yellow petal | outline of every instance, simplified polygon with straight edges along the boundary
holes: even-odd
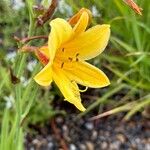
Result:
[[[63,71],[55,68],[53,68],[53,78],[56,84],[59,88],[62,93],[67,101],[75,105],[80,111],[84,111],[85,109],[81,102],[80,94],[79,91],[78,86],[74,83],[76,82],[72,82],[64,75]]]
[[[88,14],[89,18],[89,21],[92,17],[92,14],[90,10],[85,8],[81,8],[75,15],[70,18],[68,22],[72,25],[78,24],[77,23],[79,20],[82,14],[85,12]]]
[[[75,26],[74,25],[73,31],[75,32],[74,36],[76,36],[85,31],[89,21],[89,16],[87,12],[83,12],[80,18]]]
[[[73,62],[72,65],[72,69],[66,68],[64,68],[65,73],[70,79],[71,80],[72,80],[82,85],[94,88],[99,88],[104,87],[110,84],[109,80],[105,74],[100,70],[94,66],[89,64],[90,63],[82,62]]]
[[[110,25],[97,25],[89,29],[81,34],[76,38],[75,38],[69,42],[64,45],[64,46],[66,53],[66,57],[76,56],[74,55],[78,53],[79,53],[78,59],[79,58],[85,60],[87,60],[95,57],[101,53],[105,48],[107,45],[110,35]]]
[[[46,55],[47,58],[49,58],[50,54],[49,56],[49,51],[48,46],[42,46],[41,48],[40,46],[40,50],[39,48],[40,52],[41,52],[45,55]]]
[[[60,47],[62,44],[69,40],[72,35],[72,28],[69,23],[64,20],[60,18],[59,18],[52,20],[50,23],[51,27],[51,31],[49,36],[48,43],[48,45],[49,49],[51,64],[55,56],[56,52]]]
[[[41,47],[35,51],[35,54],[39,60],[44,66],[48,64],[49,60],[49,51],[48,46],[43,46]]]
[[[39,85],[44,86],[49,86],[51,84],[52,80],[52,69],[50,63],[48,63],[34,78],[34,79]]]

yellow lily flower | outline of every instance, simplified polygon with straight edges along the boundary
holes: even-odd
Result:
[[[63,19],[59,18],[54,19],[50,22],[51,30],[48,41],[48,46],[44,46],[39,50],[45,55],[46,55],[49,60],[48,64],[34,77],[35,81],[42,86],[49,86],[53,80],[59,88],[62,93],[67,101],[75,105],[80,111],[84,111],[85,109],[81,102],[80,94],[80,90],[77,84],[80,84],[87,87],[98,88],[104,87],[110,84],[109,80],[105,74],[100,70],[94,66],[84,61],[95,57],[101,53],[105,48],[108,42],[110,35],[110,25],[105,24],[103,25],[97,25],[91,28],[86,30],[91,16],[91,14],[89,10],[82,8],[76,15],[71,18],[68,22]],[[70,25],[74,25],[73,27]]]

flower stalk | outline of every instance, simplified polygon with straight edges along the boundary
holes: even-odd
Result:
[[[133,0],[123,0],[130,8],[134,10],[137,14],[142,15],[142,11],[143,9],[136,4]]]

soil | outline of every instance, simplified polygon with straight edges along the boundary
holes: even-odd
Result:
[[[133,117],[130,121],[126,122],[122,121],[123,113],[103,118],[93,121],[89,121],[89,118],[85,117],[77,120],[75,114],[69,114],[65,117],[61,116],[56,117],[50,121],[43,127],[39,125],[30,125],[30,128],[35,131],[33,134],[29,133],[26,135],[26,139],[25,144],[26,150],[150,150],[150,121],[144,118],[139,114]]]

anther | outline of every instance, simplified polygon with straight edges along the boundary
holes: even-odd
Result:
[[[77,58],[79,55],[79,53],[77,53],[76,56]]]
[[[64,52],[64,48],[62,48],[62,52]]]
[[[70,60],[70,63],[73,59],[71,57],[67,58]]]
[[[76,62],[80,61],[78,60],[80,59],[76,58]]]
[[[62,62],[61,67],[62,69],[64,65],[64,62]]]

